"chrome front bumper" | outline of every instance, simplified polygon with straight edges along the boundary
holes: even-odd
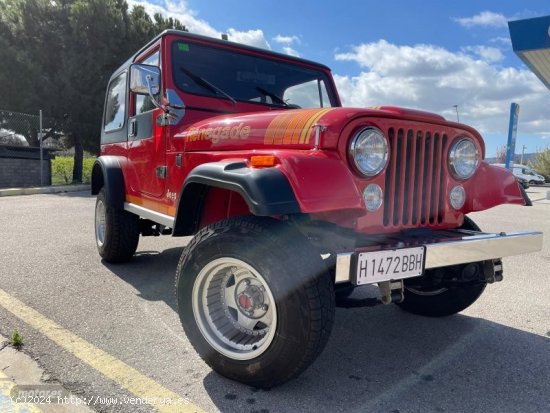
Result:
[[[478,233],[471,231],[457,230],[455,231],[445,231],[435,237],[431,236],[424,239],[416,237],[393,245],[389,244],[382,246],[376,249],[392,249],[425,245],[425,269],[476,262],[539,251],[542,249],[543,236],[542,232],[538,231],[503,233]],[[348,253],[338,253],[336,259],[336,270],[335,283],[349,282],[354,279],[356,257],[359,252],[368,251],[367,249]]]

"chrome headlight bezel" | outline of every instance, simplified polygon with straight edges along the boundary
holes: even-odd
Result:
[[[466,200],[466,192],[463,186],[461,185],[455,185],[449,193],[449,202],[452,207],[456,210],[460,210],[464,205]]]
[[[388,162],[388,150],[389,146],[387,138],[382,131],[375,127],[370,126],[362,129],[356,133],[350,142],[348,152],[354,168],[357,172],[365,177],[373,177],[379,175],[385,168]],[[366,141],[373,141],[378,139],[378,144],[382,144],[380,153],[376,162],[371,168],[368,167],[369,161],[361,162],[360,156],[362,155],[366,158],[370,155],[372,158],[372,153],[361,153],[361,149],[365,152],[367,148],[364,147]]]
[[[365,187],[363,191],[363,200],[365,204],[366,209],[370,212],[374,212],[378,210],[382,206],[384,197],[382,188],[378,185],[374,183],[371,183]]]
[[[480,151],[477,144],[472,138],[466,137],[461,137],[454,142],[448,154],[448,164],[450,172],[455,179],[463,181],[468,179],[474,175],[480,163],[481,157]],[[472,165],[465,169],[464,164],[460,166],[460,162],[464,162],[465,157],[464,152],[466,150],[465,145],[471,145],[469,150],[473,149],[472,153],[465,156],[474,158],[469,161],[473,161]]]

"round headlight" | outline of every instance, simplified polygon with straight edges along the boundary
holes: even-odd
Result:
[[[462,180],[470,178],[474,173],[479,164],[480,158],[480,154],[474,142],[469,138],[462,138],[453,145],[449,153],[449,168],[454,177]]]
[[[459,210],[464,205],[466,198],[466,194],[464,188],[460,185],[456,185],[458,186],[453,187],[449,195],[449,201],[451,205],[454,209]]]
[[[367,210],[372,212],[378,210],[382,204],[383,200],[383,196],[382,190],[380,186],[376,184],[370,184],[363,190],[363,199],[365,203]]]
[[[386,165],[388,157],[388,146],[386,138],[380,130],[372,127],[368,127],[357,133],[351,141],[349,149],[350,156],[358,172],[366,176],[374,176],[380,173]]]

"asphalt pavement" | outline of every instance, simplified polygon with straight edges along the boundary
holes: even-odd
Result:
[[[154,412],[152,404],[137,404],[134,399],[142,387],[160,395],[180,396],[185,402],[185,411],[230,412],[386,412],[390,413],[439,412],[549,412],[550,405],[550,235],[545,236],[543,252],[504,259],[504,281],[488,287],[477,303],[458,315],[442,319],[431,319],[408,314],[391,305],[368,308],[338,309],[332,336],[324,352],[312,366],[297,379],[269,391],[260,391],[228,380],[211,371],[195,353],[182,330],[176,310],[174,287],[175,269],[183,247],[189,238],[153,237],[141,238],[136,256],[129,264],[115,265],[103,263],[97,254],[93,232],[94,199],[85,192],[0,197],[0,223],[3,230],[0,252],[0,287],[13,310],[0,305],[0,334],[8,337],[13,329],[18,329],[26,340],[23,351],[38,361],[49,377],[83,399],[97,401],[90,407],[101,412]],[[534,207],[502,206],[471,216],[485,231],[541,230],[550,234],[550,201],[545,200],[549,188],[533,187],[526,190],[534,202]]]

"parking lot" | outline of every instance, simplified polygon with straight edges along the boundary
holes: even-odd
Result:
[[[546,234],[543,250],[538,253],[504,259],[504,281],[488,287],[479,301],[459,315],[441,319],[430,319],[408,314],[391,305],[369,308],[337,309],[335,324],[330,341],[320,358],[299,378],[269,391],[260,391],[225,379],[210,370],[195,353],[182,330],[176,310],[174,287],[175,270],[183,246],[189,238],[153,237],[141,238],[136,257],[128,264],[114,265],[102,263],[96,251],[93,230],[94,198],[85,193],[0,197],[0,220],[3,232],[0,254],[0,290],[39,313],[45,330],[20,319],[0,303],[0,334],[7,336],[17,328],[25,339],[24,349],[48,372],[50,378],[82,397],[123,398],[142,394],[139,389],[149,389],[151,397],[176,395],[189,401],[184,410],[259,412],[400,412],[548,412],[550,404],[550,236]],[[547,187],[532,187],[527,190],[534,207],[501,206],[485,212],[472,214],[472,218],[486,231],[541,230],[550,235],[550,199],[546,200]],[[152,410],[151,405],[99,403],[94,410],[131,412]],[[108,356],[111,364],[93,362]]]

